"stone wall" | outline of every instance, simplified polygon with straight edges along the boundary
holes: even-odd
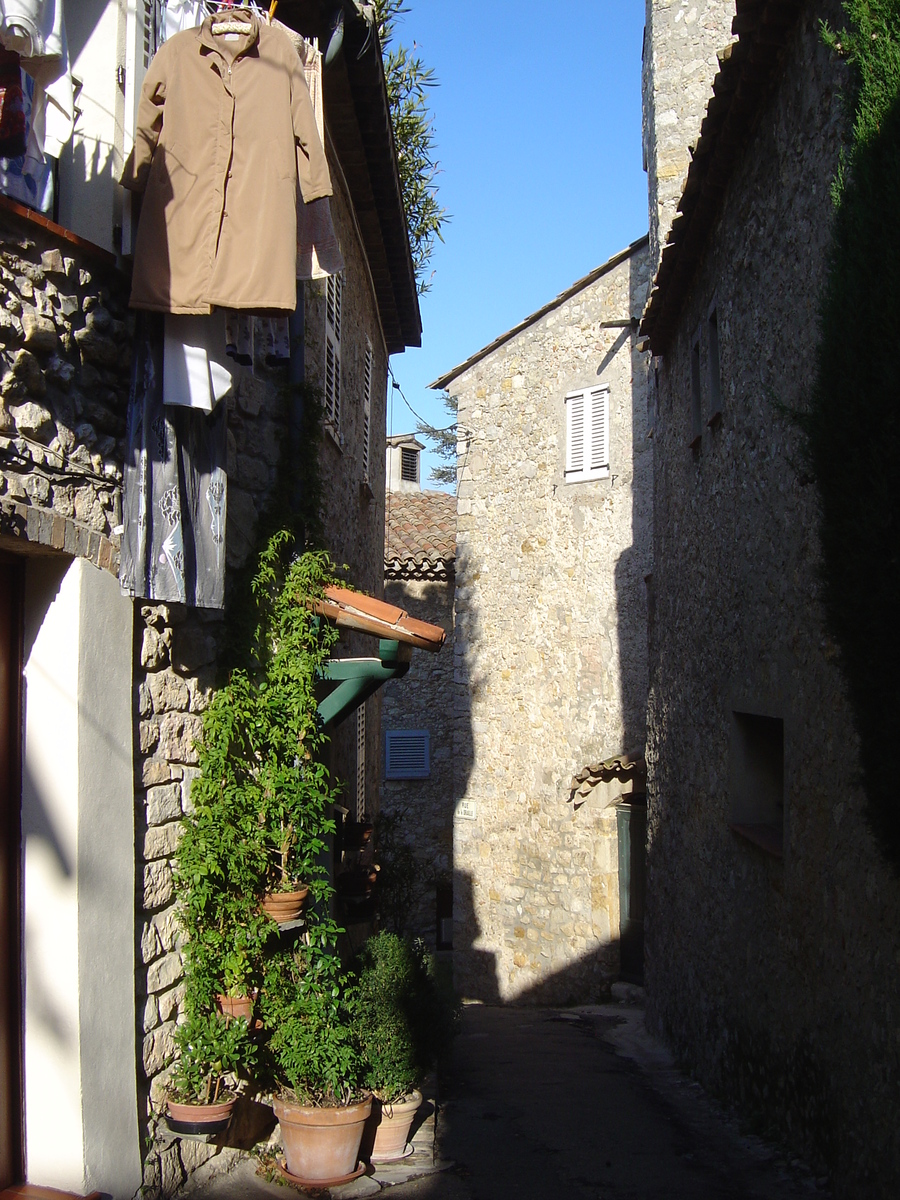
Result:
[[[430,773],[427,779],[408,780],[384,779],[381,785],[381,810],[397,819],[396,837],[412,847],[416,863],[412,912],[404,914],[405,932],[423,939],[430,949],[437,948],[437,890],[452,887],[453,853],[453,732],[452,715],[454,704],[454,575],[451,567],[448,579],[389,579],[385,585],[385,599],[419,619],[443,627],[448,637],[438,655],[415,649],[407,676],[384,686],[382,730],[427,729],[430,735]]]
[[[108,257],[57,240],[47,228],[0,208],[0,521],[4,533],[88,558],[114,572],[119,562],[113,531],[121,520],[121,485],[132,322],[127,312],[127,289]]]
[[[644,162],[648,175],[650,223],[650,272],[655,275],[660,253],[672,223],[690,160],[690,147],[696,141],[718,67],[716,55],[734,40],[730,27],[735,14],[735,0],[647,0],[643,56],[643,124]]]
[[[648,1017],[705,1084],[742,1109],[745,1119],[831,1171],[836,1196],[885,1200],[900,1190],[900,1136],[896,1119],[896,1082],[900,1069],[900,885],[883,860],[865,822],[852,715],[819,598],[816,491],[802,472],[802,437],[784,410],[802,406],[814,369],[817,300],[823,281],[831,211],[829,190],[843,137],[839,66],[821,42],[819,20],[841,21],[838,3],[806,4],[777,90],[763,107],[734,174],[670,348],[658,365],[654,539],[656,615],[651,631],[651,696],[648,737],[649,800]],[[732,833],[742,775],[736,764],[737,711],[783,721],[783,860]],[[691,450],[691,345],[699,325],[704,406],[708,401],[709,304],[717,304],[723,415]]]
[[[173,1050],[172,1036],[184,988],[170,859],[177,843],[180,816],[190,807],[190,785],[197,772],[195,746],[215,678],[225,629],[221,614],[146,603],[136,611],[136,654],[141,656],[137,682],[140,762],[136,808],[143,829],[142,974],[138,984],[143,1006],[143,1068],[148,1122],[163,1106],[167,1062]],[[325,543],[338,566],[347,564],[349,581],[367,591],[380,592],[383,554],[383,439],[386,387],[386,359],[367,272],[344,192],[338,191],[332,209],[345,260],[342,354],[342,422],[337,438],[326,432],[319,454]],[[229,400],[229,474],[227,548],[229,569],[241,568],[251,558],[260,515],[271,500],[279,469],[291,471],[281,457],[290,443],[286,368],[268,369],[259,358],[253,368],[237,368],[237,386]],[[229,1150],[186,1139],[169,1139],[158,1126],[145,1171],[145,1183],[152,1193],[168,1195],[198,1166],[218,1155],[224,1170],[235,1155]],[[321,387],[324,353],[324,283],[305,284],[306,378]],[[356,723],[351,718],[333,733],[327,762],[335,777],[345,784],[343,800],[352,809],[356,769]],[[367,332],[376,354],[370,471],[375,474],[374,487],[364,486],[361,471],[362,407],[365,338]],[[377,779],[378,696],[367,704],[367,781],[374,794]],[[343,636],[335,654],[340,657],[373,654],[372,638]]]
[[[24,218],[7,206],[0,208],[0,534],[4,546],[30,550],[28,543],[84,557],[117,574],[125,424],[134,322],[127,309],[128,283],[108,254],[44,222]],[[146,1194],[169,1196],[194,1168],[218,1154],[224,1168],[232,1153],[194,1140],[169,1138],[157,1124],[183,991],[183,975],[172,879],[172,858],[197,767],[195,743],[220,665],[225,623],[220,613],[137,601],[134,607],[134,726],[136,869],[138,1080]],[[339,188],[332,208],[346,261],[342,352],[343,416],[339,438],[327,436],[321,450],[322,513],[327,545],[354,585],[380,595],[383,575],[384,440],[387,360],[369,276],[346,194]],[[229,397],[227,565],[230,575],[250,562],[262,513],[271,502],[283,454],[290,443],[286,366],[270,368],[259,358],[252,368],[235,366],[235,388]],[[306,285],[306,367],[311,382],[321,382],[324,332],[324,283]],[[363,375],[367,332],[374,352],[369,485],[363,483],[361,469]],[[356,768],[355,722],[349,721],[336,732],[330,758],[333,773],[353,790]],[[379,699],[368,701],[367,775],[370,794],[377,792]],[[372,638],[342,639],[340,654],[372,654]]]
[[[613,754],[643,749],[647,682],[645,577],[650,569],[651,451],[647,436],[646,361],[636,349],[630,318],[642,312],[648,285],[646,246],[641,242],[633,252],[461,374],[449,387],[458,398],[460,483],[458,507],[455,672],[458,691],[454,739],[454,955],[457,986],[463,996],[522,1002],[585,1000],[603,993],[618,970],[617,858],[612,813],[595,805],[569,803],[572,773]],[[565,395],[600,382],[610,385],[610,477],[592,482],[565,483]]]

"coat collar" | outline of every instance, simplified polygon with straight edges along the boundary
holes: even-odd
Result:
[[[222,12],[213,14],[205,19],[200,28],[199,37],[201,54],[213,52],[230,64],[238,57],[255,47],[259,39],[260,27],[258,14],[252,9],[236,9],[233,14]],[[213,33],[213,25],[227,19],[241,20],[247,27],[247,32],[238,35],[237,39],[233,40],[225,35]]]

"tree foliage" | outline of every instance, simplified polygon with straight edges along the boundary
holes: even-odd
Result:
[[[900,870],[900,806],[889,748],[900,724],[900,631],[897,620],[897,597],[900,592],[900,383],[896,361],[897,332],[900,327],[900,245],[896,223],[897,198],[900,193],[900,0],[849,0],[844,5],[849,27],[837,32],[825,29],[825,39],[850,65],[851,84],[846,96],[853,132],[833,187],[835,215],[826,286],[821,304],[817,372],[806,422],[811,460],[821,500],[824,599],[829,622],[838,643],[860,741],[861,766],[871,825],[891,862]]]
[[[418,55],[401,45],[391,48],[397,18],[410,10],[400,0],[374,0],[379,37],[383,50],[387,52],[384,64],[386,83],[397,153],[403,200],[419,293],[427,291],[431,282],[424,277],[437,239],[442,239],[442,227],[449,217],[438,201],[437,177],[439,166],[435,153],[433,121],[428,105],[428,90],[436,85],[433,69],[426,68]]]
[[[429,477],[432,482],[455,486],[457,481],[457,398],[446,393],[441,397],[446,412],[452,419],[445,427],[437,428],[421,421],[416,426],[417,432],[427,437],[433,444],[433,452],[446,463],[432,468]]]

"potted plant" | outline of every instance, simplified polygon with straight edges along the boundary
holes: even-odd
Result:
[[[268,1034],[267,1048],[275,1089],[273,1107],[280,1124],[289,1179],[308,1185],[325,1186],[348,1180],[360,1172],[359,1151],[365,1124],[371,1110],[371,1097],[361,1086],[362,1063],[354,1027],[356,993],[335,949],[339,928],[329,918],[319,919],[313,914],[308,927],[308,940],[297,953],[273,958],[264,993],[264,1021]]]
[[[178,1133],[217,1133],[227,1128],[237,1096],[234,1088],[240,1075],[248,1074],[255,1064],[255,1049],[249,1037],[247,1021],[243,1020],[228,1021],[219,1013],[202,1015],[195,1013],[177,1028],[174,1035],[178,1050],[175,1066],[168,1083],[167,1106],[167,1121],[171,1130]]]
[[[387,931],[381,931],[367,941],[359,960],[357,1015],[360,1043],[365,1062],[363,1078],[375,1097],[368,1138],[372,1161],[390,1161],[405,1156],[410,1128],[423,1099],[419,1086],[432,1058],[428,1029],[435,1002],[424,948]]]

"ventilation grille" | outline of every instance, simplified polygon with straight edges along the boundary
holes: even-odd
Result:
[[[429,754],[430,732],[423,730],[413,731],[388,731],[385,735],[385,779],[405,779],[426,778],[430,775]]]

